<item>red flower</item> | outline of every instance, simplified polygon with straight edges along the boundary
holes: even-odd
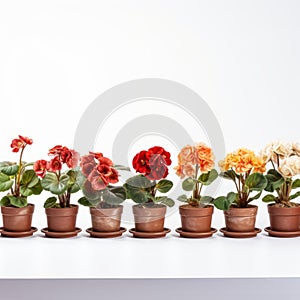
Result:
[[[108,182],[104,180],[103,179],[100,175],[96,168],[94,168],[91,173],[90,173],[88,177],[88,181],[91,183],[91,187],[95,190],[101,190],[105,189],[108,184]]]
[[[19,135],[19,139],[25,144],[31,145],[33,142],[33,140],[27,137],[22,137],[24,136]]]
[[[170,166],[172,162],[170,158],[170,153],[165,150],[164,148],[158,146],[154,146],[156,147],[153,147],[148,150],[148,154],[149,160],[154,154],[158,154],[163,159],[165,164],[168,166]]]
[[[25,147],[27,144],[30,145],[33,143],[32,139],[28,138],[29,137],[24,137],[20,135],[18,139],[13,139],[11,144],[12,152],[19,152],[20,149]]]
[[[61,170],[62,168],[62,164],[59,158],[59,156],[55,156],[51,161],[47,163],[47,170],[51,172],[56,172]]]
[[[151,148],[147,151],[144,150],[138,153],[133,159],[133,166],[136,171],[144,175],[151,180],[158,180],[164,178],[168,175],[168,170],[167,166],[171,165],[170,153],[163,148],[158,146],[156,146]]]
[[[88,163],[94,163],[96,165],[95,161],[94,160],[94,156],[91,154],[87,154],[89,155],[85,155],[80,158],[80,166],[82,166]]]
[[[94,158],[98,160],[103,157],[103,154],[100,152],[90,152],[92,151],[88,152],[95,157]]]
[[[33,170],[35,171],[36,175],[42,178],[45,176],[47,169],[47,163],[49,163],[45,160],[39,160],[35,162],[33,166]]]
[[[148,157],[147,156],[147,151],[144,150],[135,155],[132,162],[133,166],[133,167],[136,171],[142,174],[146,174],[150,172],[149,161]]]
[[[49,150],[48,155],[60,155],[63,149],[64,148],[60,145],[58,145],[54,147]]]
[[[80,154],[74,150],[70,150],[71,155],[66,162],[66,163],[69,168],[73,168],[77,167],[79,162],[80,156]]]
[[[113,168],[108,165],[101,164],[103,165],[97,165],[97,170],[101,177],[101,178],[104,182],[111,183],[116,183],[119,181],[118,177],[119,175],[116,169]]]

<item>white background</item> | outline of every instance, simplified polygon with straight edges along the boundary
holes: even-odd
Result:
[[[206,100],[220,122],[228,151],[244,146],[258,151],[268,142],[276,139],[300,141],[299,118],[300,41],[299,37],[300,5],[297,1],[91,1],[0,1],[0,97],[1,101],[0,160],[16,160],[16,155],[10,152],[10,141],[19,134],[30,136],[35,141],[24,158],[28,161],[46,157],[48,149],[58,143],[72,147],[77,124],[87,106],[100,94],[117,84],[134,79],[154,77],[177,81],[191,88]],[[210,240],[181,240],[171,236],[165,240],[139,241],[128,238],[102,241],[87,239],[84,234],[81,238],[69,240],[46,240],[37,235],[34,239],[0,240],[0,250],[8,254],[1,264],[0,277],[78,277],[114,277],[223,277],[300,276],[300,270],[295,268],[295,257],[285,256],[285,260],[275,266],[272,261],[283,253],[295,253],[300,241],[296,239],[285,240],[269,238],[263,234],[258,239],[240,241],[225,239],[220,236]],[[46,226],[42,205],[48,195],[44,194],[30,200],[37,205],[33,225],[41,228]],[[266,205],[258,203],[260,208],[256,226],[263,228],[268,225]],[[88,210],[81,207],[77,224],[84,229],[90,226]],[[166,220],[166,226],[174,229],[180,226],[179,215],[174,214]],[[213,226],[219,228],[223,226],[223,212],[215,211]],[[31,261],[30,266],[16,255],[20,249]],[[224,183],[218,194],[226,193],[232,186]],[[106,256],[115,257],[116,266],[109,264]]]

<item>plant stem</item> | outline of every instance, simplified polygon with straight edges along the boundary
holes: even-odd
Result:
[[[23,146],[20,154],[19,163],[19,169],[17,175],[17,179],[15,181],[15,196],[18,197],[20,196],[20,183],[22,168],[22,158],[24,150],[26,147],[26,143],[24,147]]]

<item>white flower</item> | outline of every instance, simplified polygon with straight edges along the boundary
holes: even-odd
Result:
[[[294,155],[286,158],[285,158],[282,160],[278,169],[282,176],[287,177],[291,177],[300,174],[300,157]]]
[[[298,156],[300,156],[300,144],[297,142],[295,142],[291,144],[291,148],[293,152],[293,154],[294,154]]]
[[[284,143],[280,141],[270,143],[260,152],[260,156],[263,161],[267,163],[268,161],[272,160],[274,164],[275,163],[278,164],[278,159],[283,159],[289,157],[293,152],[292,144],[288,143]],[[300,152],[300,147],[299,150]]]

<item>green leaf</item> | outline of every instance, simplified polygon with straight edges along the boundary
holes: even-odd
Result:
[[[122,203],[126,198],[126,192],[124,188],[122,187],[118,187],[110,189],[105,189],[103,192],[103,198],[105,202],[106,203],[112,205],[118,205]]]
[[[250,191],[262,191],[267,185],[267,180],[264,175],[263,175],[260,173],[254,173],[250,175],[249,175],[246,180],[245,182],[245,186],[249,188]]]
[[[212,183],[212,182],[218,178],[218,172],[214,169],[212,169],[212,170],[206,173],[202,173],[199,177],[198,180],[204,185],[208,185]]]
[[[12,176],[18,173],[19,167],[16,163],[6,162],[1,162],[0,165],[0,172],[1,172],[9,176]]]
[[[64,193],[68,188],[69,176],[65,174],[60,175],[60,179],[57,178],[56,174],[52,173],[48,173],[42,180],[41,182],[44,189],[56,195],[60,195]]]
[[[179,201],[183,202],[187,202],[188,199],[186,195],[184,194],[180,196],[176,199]]]
[[[81,197],[78,201],[78,203],[84,206],[88,207],[92,207],[95,205],[85,197]]]
[[[217,209],[223,210],[227,210],[228,208],[228,201],[226,197],[225,196],[221,196],[214,199],[213,203]]]
[[[137,188],[127,184],[126,182],[124,185],[124,187],[126,191],[126,198],[128,199],[132,199],[134,202],[139,203],[145,203],[147,202],[149,197],[148,196],[148,192]]]
[[[173,183],[169,180],[164,179],[160,180],[156,185],[156,189],[160,192],[162,193],[166,193],[173,187]]]
[[[273,192],[277,189],[284,183],[284,179],[280,173],[273,169],[272,169],[268,171],[266,176],[265,176],[267,180],[267,185],[264,189],[269,192]]]
[[[194,189],[195,185],[196,184],[194,179],[190,177],[186,178],[182,183],[182,186],[183,190],[188,191],[192,191]]]
[[[39,179],[34,171],[35,170],[27,170],[22,174],[21,184],[25,185],[25,186],[30,188],[38,184],[39,180]]]
[[[126,182],[127,185],[132,187],[133,188],[143,189],[150,188],[154,187],[156,183],[154,182],[152,182],[143,175],[137,175],[128,179]]]
[[[9,206],[11,204],[10,201],[9,197],[8,196],[4,196],[1,200],[0,202],[0,206]]]
[[[0,181],[0,190],[1,192],[9,190],[13,185],[14,183],[14,181],[9,179],[8,181]],[[1,172],[0,175],[1,177]]]
[[[200,200],[200,204],[201,203],[207,204],[213,202],[214,198],[210,196],[201,196]]]
[[[299,191],[294,194],[290,196],[290,200],[292,200],[300,196],[300,191]]]
[[[293,181],[292,186],[293,189],[298,188],[300,187],[300,179],[297,179]]]
[[[79,192],[84,183],[86,179],[84,175],[79,171],[73,170],[71,170],[67,172],[67,174],[69,177],[68,188],[68,192],[73,193]]]
[[[229,179],[235,181],[236,178],[238,178],[238,175],[232,170],[228,170],[224,172],[222,172],[220,173],[220,177],[227,179]]]
[[[175,202],[170,198],[166,196],[161,196],[163,197],[156,197],[156,198],[155,202],[158,203],[164,204],[169,207],[171,207],[175,205]]]
[[[274,195],[270,194],[266,195],[262,198],[263,203],[264,202],[268,202],[266,203],[271,202],[275,202],[276,197]]]
[[[57,198],[55,197],[51,197],[47,199],[44,204],[44,208],[52,208],[56,206]]]
[[[249,198],[248,201],[248,202],[252,202],[251,201],[259,199],[262,193],[262,191],[256,194],[256,195]]]
[[[236,193],[232,192],[229,192],[226,197],[222,196],[219,197],[213,200],[214,205],[219,209],[222,210],[228,210],[232,204],[232,203],[237,202],[238,198],[238,196]]]
[[[27,204],[27,198],[25,197],[19,197],[9,196],[10,201],[11,205],[15,206],[16,207],[23,207],[27,206],[28,202]]]

